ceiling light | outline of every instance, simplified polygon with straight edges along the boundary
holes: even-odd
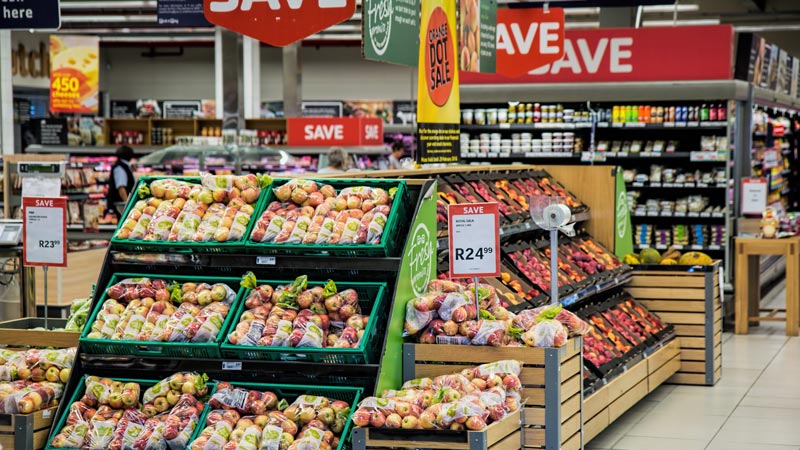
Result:
[[[600,27],[600,23],[596,21],[591,22],[565,22],[565,30],[574,29],[595,29]]]
[[[673,13],[676,9],[675,5],[646,5],[642,7],[644,13]],[[699,10],[700,6],[696,4],[677,4],[677,12],[694,12]]]
[[[148,8],[157,8],[157,0],[120,0],[118,1],[62,1],[60,4],[62,10],[107,9],[125,9]]]
[[[645,20],[642,22],[642,26],[651,27],[660,27],[683,26],[712,25],[720,25],[720,19],[692,19],[690,20],[679,20],[675,21],[671,20]]]
[[[144,22],[148,22],[157,23],[157,16],[153,14],[145,14],[143,15],[63,15],[61,18],[62,23],[116,23],[135,22],[139,23]]]
[[[771,24],[769,25],[744,25],[734,26],[734,32],[759,32],[782,31],[800,31],[800,24]]]

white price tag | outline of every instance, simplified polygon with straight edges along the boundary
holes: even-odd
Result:
[[[66,267],[67,244],[66,239],[66,198],[23,197],[23,261],[25,266],[37,266]]]
[[[257,256],[256,260],[256,264],[259,265],[275,265],[276,263],[276,258],[271,256]]]
[[[222,370],[226,370],[241,371],[242,369],[242,362],[240,361],[223,361],[222,364]]]
[[[742,199],[741,210],[742,214],[746,214],[761,215],[767,204],[767,180],[764,178],[744,178],[742,181]]]
[[[499,232],[499,212],[497,203],[476,203],[468,204],[449,205],[448,212],[450,275],[455,278],[462,277],[496,277],[500,275]]]

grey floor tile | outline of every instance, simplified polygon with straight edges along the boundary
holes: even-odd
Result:
[[[677,449],[684,450],[704,450],[709,441],[705,440],[679,439],[658,437],[624,436],[621,440],[614,445],[613,450],[673,450]]]
[[[687,414],[664,413],[657,409],[649,413],[625,435],[636,436],[663,438],[673,438],[677,436],[687,439],[710,441],[726,420],[726,416],[712,415],[691,415]]]
[[[798,450],[798,446],[771,445],[769,444],[759,444],[725,441],[718,439],[714,439],[706,449],[707,450]]]
[[[796,417],[780,418],[730,417],[715,438],[725,442],[736,442],[757,444],[790,445],[800,448],[800,420]]]

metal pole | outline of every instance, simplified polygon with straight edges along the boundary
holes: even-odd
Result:
[[[550,231],[550,245],[551,255],[550,259],[551,273],[551,304],[555,305],[559,303],[558,290],[558,259],[557,255],[558,247],[558,230],[556,229]]]
[[[44,285],[44,325],[45,329],[48,329],[48,266],[43,266],[44,276],[44,281],[43,279]]]
[[[479,278],[477,277],[473,277],[474,286],[475,294],[475,299],[476,311],[477,319],[480,319],[480,306],[479,299],[478,286]]]

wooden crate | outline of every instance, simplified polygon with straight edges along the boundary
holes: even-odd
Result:
[[[522,411],[518,411],[490,425],[484,431],[456,431],[444,430],[433,432],[426,430],[413,430],[378,428],[354,428],[352,434],[352,444],[353,450],[363,450],[367,448],[416,448],[439,449],[480,450],[518,450],[522,444],[520,427]]]
[[[642,359],[614,378],[604,386],[585,398],[582,409],[584,424],[584,442],[589,442],[628,410],[679,370],[681,362],[680,349],[677,338],[659,347],[654,349]]]
[[[674,325],[681,347],[681,367],[679,372],[667,381],[670,383],[712,386],[717,383],[721,376],[721,351],[722,321],[720,277],[721,265],[718,260],[713,265],[701,267],[695,266],[689,272],[687,266],[662,266],[636,267],[627,289],[632,296],[665,321]]]
[[[464,368],[507,359],[519,360],[524,364],[520,377],[523,385],[522,397],[525,401],[523,427],[524,447],[551,450],[577,450],[582,448],[582,424],[581,415],[582,393],[582,338],[569,340],[562,348],[489,347],[424,344],[405,344],[403,355],[403,380],[424,377],[431,377],[458,372]]]
[[[79,332],[73,332],[42,330],[33,330],[31,328],[44,327],[44,318],[22,318],[8,321],[0,322],[0,346],[15,347],[49,347],[60,348],[77,347],[80,334]],[[66,325],[67,319],[48,319],[48,328],[58,327],[62,328]]]
[[[57,406],[29,414],[0,414],[0,445],[5,450],[36,450],[43,449],[46,445],[51,426],[58,407]]]

